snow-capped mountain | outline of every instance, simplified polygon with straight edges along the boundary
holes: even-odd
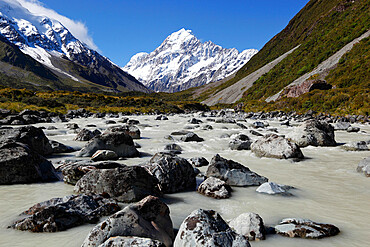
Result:
[[[237,71],[258,51],[254,49],[248,49],[241,52],[234,48],[230,49],[224,48],[209,41],[203,43],[194,36],[190,30],[181,29],[167,37],[162,44],[151,53],[139,53],[133,56],[129,62],[123,69],[124,70],[137,78],[141,82],[149,88],[155,91],[174,92],[184,90],[191,87],[200,86],[215,81],[221,80]]]
[[[119,90],[125,89],[126,90],[148,91],[143,85],[109,60],[74,37],[70,31],[58,21],[49,17],[33,13],[24,7],[16,0],[0,0],[0,34],[12,43],[19,47],[22,52],[29,55],[34,59],[46,66],[56,73],[61,74],[81,84],[84,80]],[[61,64],[60,59],[66,59],[84,67],[76,69],[79,73],[75,73],[65,69]]]

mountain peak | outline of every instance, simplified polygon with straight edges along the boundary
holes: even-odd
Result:
[[[195,37],[192,32],[191,30],[187,30],[183,28],[173,33],[166,38],[166,41],[175,42],[185,42],[190,39],[194,37]]]

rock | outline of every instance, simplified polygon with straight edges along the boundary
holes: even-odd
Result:
[[[351,124],[348,122],[336,122],[334,126],[334,130],[347,130],[350,126],[351,128]]]
[[[81,247],[95,246],[99,246],[107,241],[110,237],[128,237],[132,236],[135,237],[148,238],[162,242],[168,247],[172,246],[174,237],[173,227],[168,206],[162,202],[157,197],[149,196],[139,202],[129,205],[122,210],[116,213],[92,229],[84,241]]]
[[[74,130],[77,129],[79,129],[79,126],[75,123],[67,123],[66,126],[66,128]]]
[[[138,247],[166,247],[166,245],[160,241],[148,238],[130,236],[126,237],[116,236],[118,237],[111,237],[98,247],[131,247],[133,246]]]
[[[200,120],[195,118],[193,118],[188,121],[190,124],[199,124],[204,122]]]
[[[365,173],[363,174],[367,177],[370,177],[370,157],[366,158],[364,158],[364,159],[360,161],[357,167],[357,172],[358,172]]]
[[[200,128],[203,130],[211,130],[214,128],[210,125],[205,125]]]
[[[91,159],[94,161],[99,161],[114,160],[118,159],[118,155],[113,151],[109,150],[98,150],[92,155]]]
[[[229,142],[229,146],[231,150],[250,150],[250,149],[252,142],[249,137],[243,134],[239,134],[233,139]]]
[[[219,246],[232,247],[241,246],[246,247],[250,247],[249,241],[245,237],[234,232],[218,213],[212,210],[207,210],[199,209],[192,212],[189,216],[185,218],[181,225],[178,233],[174,242],[174,247],[188,247],[201,246],[214,247]]]
[[[256,136],[262,136],[260,137],[264,136],[264,135],[254,130],[249,130],[249,133]]]
[[[180,140],[186,142],[193,142],[191,141],[197,142],[201,142],[205,140],[197,135],[197,134],[191,132],[187,134],[186,135],[181,137]]]
[[[50,162],[36,152],[32,150],[26,145],[22,143],[15,142],[9,141],[2,141],[0,144],[0,184],[11,184],[28,183],[47,182],[58,181],[59,178],[51,162]]]
[[[191,133],[191,132],[184,130],[182,131],[175,131],[170,134],[173,135],[185,135],[189,133]]]
[[[92,170],[99,169],[112,169],[121,167],[125,167],[125,165],[115,162],[104,161],[102,162],[92,162],[91,160],[71,161],[70,161],[66,160],[68,161],[63,161],[61,165],[59,166],[58,166],[57,170],[62,172],[64,182],[70,184],[75,185],[79,179],[80,179],[87,173]]]
[[[74,139],[76,141],[88,141],[92,139],[92,138],[96,136],[96,134],[95,134],[91,131],[85,128],[81,130],[80,130],[77,135]]]
[[[48,125],[47,130],[56,130],[58,128],[54,126],[49,126]]]
[[[116,124],[116,121],[112,120],[107,120],[106,119],[105,124],[109,125],[110,124]]]
[[[346,131],[350,133],[355,133],[360,131],[360,128],[358,127],[352,127],[352,126],[348,128],[347,129]]]
[[[257,122],[259,121],[255,122],[254,122],[252,126],[255,128],[264,128],[265,126],[266,125],[262,122]]]
[[[211,197],[218,199],[225,199],[230,197],[231,195],[231,187],[228,185],[223,181],[217,178],[213,177],[209,177],[200,184],[197,190],[197,192],[206,196]]]
[[[225,181],[228,185],[233,186],[256,186],[268,181],[268,179],[253,172],[248,168],[244,166],[239,163],[232,160],[228,160],[220,157],[217,153],[212,159],[206,173],[206,177],[215,177]]]
[[[90,157],[98,150],[109,150],[113,151],[120,157],[134,157],[139,155],[139,153],[135,147],[132,137],[127,134],[123,132],[117,132],[106,132],[101,135],[95,137],[88,142],[80,151],[77,155],[79,157]]]
[[[260,193],[263,193],[271,195],[279,194],[286,195],[292,195],[288,192],[287,191],[293,187],[290,186],[282,185],[272,182],[267,182],[265,183],[264,183],[257,188],[256,191]]]
[[[337,235],[340,231],[336,226],[330,224],[316,223],[310,220],[305,219],[293,218],[288,218],[282,220],[279,225],[275,226],[276,233],[284,236],[293,237],[304,238],[319,239],[325,237],[333,236]]]
[[[247,239],[251,241],[256,240],[264,240],[266,235],[265,227],[263,221],[263,220],[258,214],[254,213],[244,213],[229,222],[229,226],[238,234],[245,236]]]
[[[96,223],[100,217],[110,215],[120,210],[118,205],[114,200],[106,199],[97,195],[80,195],[76,196],[75,195],[62,198],[55,198],[35,205],[23,213],[30,216],[16,222],[11,227],[18,230],[37,232],[54,232],[66,230],[73,227],[81,225],[85,223]]]
[[[188,190],[194,190],[196,186],[196,175],[192,166],[186,159],[178,157],[179,156],[163,153],[156,153],[144,166],[150,173],[158,179],[161,191],[164,193],[173,193]]]
[[[195,167],[199,167],[206,166],[210,163],[203,157],[196,157],[188,159],[189,163],[193,165]]]
[[[141,123],[137,120],[133,119],[129,119],[128,121],[127,119],[127,124],[132,125],[137,125]]]
[[[164,148],[164,149],[166,153],[175,154],[181,154],[182,150],[182,149],[179,145],[172,143],[174,144],[167,144]]]
[[[256,154],[256,156],[260,157],[264,157],[282,159],[287,159],[291,158],[298,159],[303,159],[304,157],[298,145],[294,143],[289,141],[286,139],[275,134],[268,134],[263,137],[259,139],[252,143],[251,147],[251,151]]]
[[[248,127],[241,123],[237,123],[239,122],[235,123],[241,128],[244,129],[248,129]]]
[[[116,126],[110,127],[103,133],[110,133],[119,132],[123,132],[127,134],[133,138],[131,139],[140,139],[141,132],[140,131],[136,126],[128,125],[123,125],[121,126]]]
[[[336,146],[337,144],[334,138],[334,128],[329,124],[316,120],[309,120],[298,127],[294,128],[294,130],[287,134],[286,137],[287,139],[296,143],[300,147],[305,147],[310,145],[313,146]]]
[[[92,194],[102,194],[111,198],[114,198],[121,202],[133,202],[138,201],[149,195],[161,195],[160,191],[158,188],[158,183],[157,179],[147,172],[143,167],[137,166],[126,166],[126,167],[111,169],[94,169],[84,175],[76,184],[73,190],[77,193]]]
[[[71,147],[63,144],[59,142],[53,140],[49,140],[49,142],[51,146],[53,151],[51,152],[56,153],[68,153],[76,151]]]
[[[342,146],[343,149],[347,151],[369,151],[370,149],[370,141],[354,141],[356,142],[351,142],[346,144]]]
[[[164,139],[172,141],[176,140],[175,139],[173,136],[169,135],[166,135],[165,134]]]
[[[168,117],[163,115],[160,115],[156,117],[155,120],[168,120]]]
[[[233,119],[229,118],[218,118],[220,119],[216,119],[215,122],[216,123],[235,123],[237,122]]]
[[[53,151],[51,144],[50,146],[49,139],[45,135],[42,129],[31,126],[25,126],[23,127],[7,129],[0,129],[0,143],[8,141],[20,142],[25,144],[31,149],[42,155],[50,155]]]

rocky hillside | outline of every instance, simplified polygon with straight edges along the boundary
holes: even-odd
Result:
[[[2,46],[9,49],[0,51],[3,58],[2,77],[9,77],[18,82],[26,87],[33,86],[49,87],[51,89],[78,89],[84,91],[93,91],[97,89],[101,91],[126,91],[130,90],[147,92],[150,91],[133,77],[114,64],[108,59],[92,49],[77,39],[58,21],[46,16],[36,14],[29,11],[16,1],[0,0],[0,33]],[[17,59],[23,61],[31,66],[22,67],[10,62],[13,54],[16,54]],[[34,69],[38,71],[34,76],[42,78],[32,78],[28,72],[35,73]],[[22,59],[23,55],[18,52],[17,48],[25,55],[29,56],[26,60]],[[8,41],[15,46],[10,46],[4,41]],[[37,64],[37,68],[32,68],[31,64]],[[2,84],[7,84],[6,79],[3,79]],[[29,62],[31,58],[37,61]],[[41,74],[41,70],[48,71]],[[40,63],[44,68],[40,69]],[[8,51],[12,50],[11,55]]]
[[[200,95],[197,99],[211,105],[222,103],[243,103],[252,109],[259,109],[268,108],[272,109],[293,110],[315,109],[321,111],[337,111],[342,113],[354,111],[363,114],[369,113],[369,61],[369,43],[368,39],[370,26],[370,0],[364,0],[350,1],[346,0],[311,0],[289,23],[286,28],[274,37],[244,66],[229,80],[221,84],[207,85],[193,91],[191,95]],[[299,86],[292,89],[292,85]]]
[[[240,52],[234,48],[230,49],[223,48],[209,41],[203,43],[193,35],[190,30],[181,29],[167,37],[161,45],[151,53],[139,53],[133,56],[129,62],[123,69],[134,76],[141,82],[149,88],[155,91],[168,92],[175,92],[206,84],[213,81],[219,81],[232,74],[244,65],[258,51],[254,49],[248,49]]]

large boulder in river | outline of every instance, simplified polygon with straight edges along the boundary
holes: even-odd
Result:
[[[321,223],[317,223],[307,219],[293,218],[287,218],[280,221],[279,225],[275,226],[276,233],[284,236],[291,237],[318,239],[325,237],[333,236],[337,235],[340,231],[336,226],[329,224]]]
[[[268,181],[268,179],[252,171],[247,167],[244,166],[239,163],[232,160],[228,160],[223,158],[217,154],[212,159],[206,173],[206,177],[215,177],[225,181],[228,185],[233,186],[256,186]]]
[[[169,214],[170,212],[168,206],[157,198],[152,196],[148,196],[139,202],[129,205],[122,210],[116,213],[92,229],[84,241],[82,247],[105,245],[106,241],[111,241],[113,237],[123,237],[127,236],[148,238],[160,241],[168,247],[172,246],[174,237],[173,225]]]
[[[251,247],[247,239],[247,238],[233,231],[230,227],[222,218],[218,213],[212,210],[207,210],[199,209],[192,212],[189,216],[185,218],[181,225],[178,233],[174,242],[174,247],[202,247],[200,246],[214,247],[218,246],[231,247],[241,246],[246,247]]]
[[[268,134],[252,143],[251,147],[251,151],[257,155],[255,156],[262,157],[275,158],[282,159],[286,159],[291,158],[300,159],[304,158],[303,154],[302,154],[301,150],[297,144],[287,140],[283,137],[279,136],[275,134]]]
[[[53,150],[48,138],[45,135],[42,129],[31,126],[25,126],[23,127],[7,129],[0,129],[0,142],[11,141],[27,144],[29,148],[33,150],[42,155],[47,155],[52,154]]]
[[[197,190],[197,192],[206,196],[211,197],[218,199],[225,199],[230,197],[231,195],[231,188],[230,186],[226,184],[226,182],[220,179],[213,177],[209,177],[200,184]]]
[[[134,139],[140,139],[141,132],[140,131],[136,126],[130,125],[124,125],[120,126],[116,126],[110,127],[103,133],[116,132],[123,132],[127,134],[133,138]]]
[[[301,147],[305,147],[310,145],[313,146],[336,146],[337,144],[335,140],[334,133],[334,127],[327,123],[320,121],[312,119],[307,121],[300,126],[295,128],[293,131],[289,132],[286,136],[287,139],[293,141]]]
[[[23,213],[23,215],[29,215],[29,216],[14,223],[11,227],[20,230],[35,232],[52,232],[61,231],[87,223],[96,223],[100,217],[110,215],[116,212],[120,209],[118,205],[114,200],[106,199],[101,196],[95,195],[88,196],[88,195],[75,195],[62,198],[54,198],[50,200],[36,204],[28,210]]]
[[[186,159],[177,156],[172,154],[164,153],[156,153],[144,166],[150,173],[158,179],[161,190],[164,193],[173,193],[188,190],[194,190],[196,186],[196,175],[192,166]]]
[[[357,172],[358,172],[365,173],[363,174],[367,177],[370,177],[370,157],[368,157],[360,161],[357,167]]]
[[[47,160],[39,154],[31,149],[26,145],[22,143],[15,142],[9,141],[5,141],[0,143],[0,184],[9,184],[30,183],[45,182],[58,181],[59,178],[56,172],[52,163]]]
[[[115,237],[111,237],[98,247],[166,247],[166,246],[163,242],[153,239],[141,237],[130,236],[126,237],[119,236]]]
[[[258,214],[254,213],[243,213],[229,222],[230,227],[237,233],[244,236],[249,240],[264,240],[266,235],[266,232],[263,220]]]
[[[90,140],[97,135],[101,133],[94,132],[85,128],[81,129],[83,130],[80,130],[74,139],[76,141],[88,141]]]
[[[149,195],[160,195],[161,193],[158,187],[158,183],[157,179],[147,172],[143,167],[137,166],[127,166],[122,168],[108,169],[99,169],[93,170],[84,175],[80,180],[78,180],[73,190],[78,193],[91,194],[102,194],[110,197],[122,202],[136,202]]]
[[[91,157],[96,151],[101,150],[111,150],[115,152],[119,157],[134,157],[139,155],[139,153],[135,147],[132,137],[127,134],[123,132],[120,132],[107,132],[97,136],[90,140],[80,151],[77,155],[79,157]]]

